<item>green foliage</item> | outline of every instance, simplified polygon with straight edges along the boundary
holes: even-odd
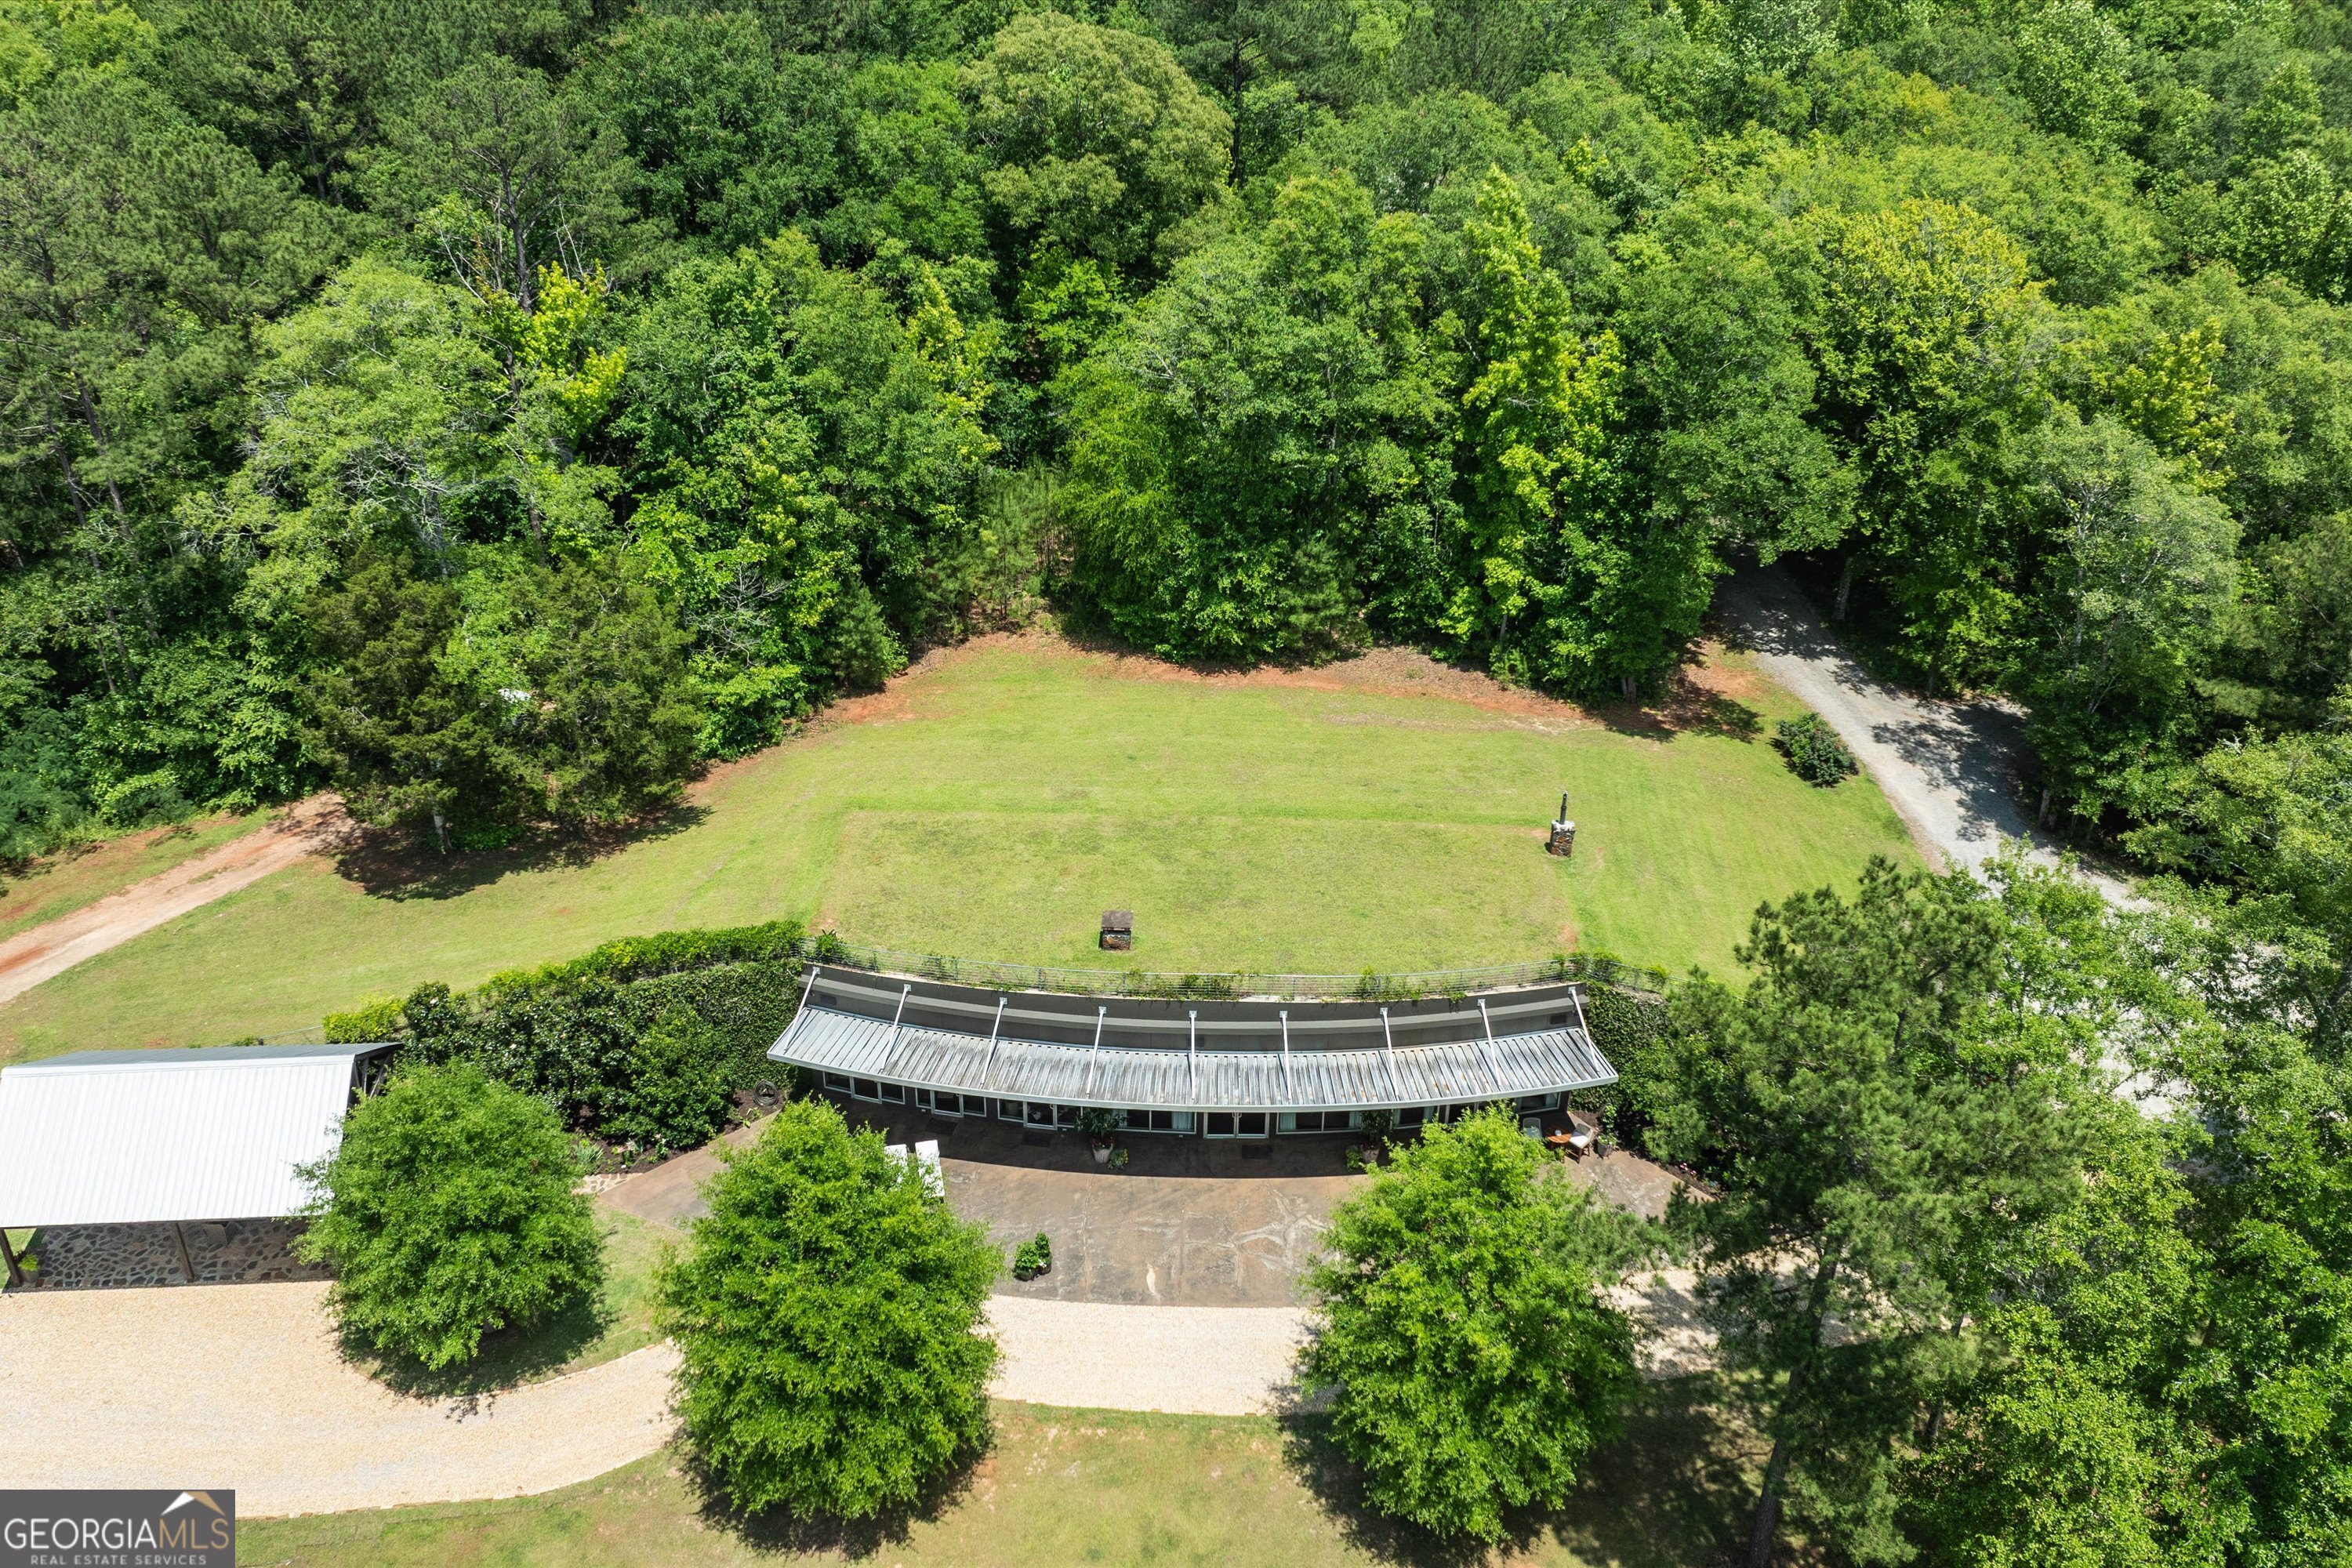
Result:
[[[1091,257],[1127,269],[1150,271],[1171,230],[1223,191],[1232,121],[1182,70],[1162,43],[1117,28],[1097,26],[1050,11],[1018,14],[958,78],[976,142],[988,150],[990,166],[982,177],[995,216],[1020,252],[1041,240],[1074,257]]]
[[[1674,1047],[1642,1064],[1652,1152],[1700,1167],[1719,1188],[1713,1202],[1678,1202],[1670,1218],[1696,1249],[1705,1296],[1731,1365],[1757,1372],[1763,1428],[1773,1440],[1754,1531],[1768,1554],[1782,1508],[1836,1536],[1857,1559],[1900,1560],[1889,1461],[1921,1405],[1967,1375],[1970,1349],[1962,1326],[1990,1305],[1995,1256],[2014,1227],[2062,1210],[2080,1190],[2084,1117],[2070,1109],[2105,1096],[2078,1042],[2032,1028],[2063,968],[2001,984],[2007,914],[1969,875],[1905,875],[1874,858],[1851,902],[1826,889],[1760,910],[1740,957],[1757,976],[1741,994],[1700,979],[1673,999]]]
[[[547,1106],[462,1063],[398,1071],[384,1092],[351,1111],[338,1152],[307,1173],[320,1190],[298,1248],[303,1258],[329,1264],[336,1274],[329,1300],[345,1337],[378,1353],[437,1370],[474,1359],[487,1333],[539,1322],[600,1279],[602,1255],[586,1200],[572,1193],[573,1170],[562,1129]]]
[[[1328,1261],[1309,1275],[1321,1320],[1301,1359],[1305,1386],[1331,1395],[1335,1438],[1365,1475],[1366,1495],[1377,1509],[1439,1534],[1491,1542],[1505,1538],[1512,1513],[1564,1502],[1588,1455],[1612,1434],[1633,1382],[1630,1327],[1598,1294],[1631,1259],[1622,1227],[1582,1190],[1549,1174],[1547,1157],[1506,1112],[1492,1109],[1426,1132],[1333,1214]]]
[[[419,986],[393,1014],[384,1005],[329,1020],[331,1029],[370,1028],[366,1038],[403,1041],[404,1060],[467,1060],[507,1084],[555,1101],[573,1120],[592,1121],[609,1138],[683,1147],[703,1142],[719,1126],[727,1093],[776,1075],[765,1054],[798,1006],[800,927],[778,922],[732,930],[670,932],[608,943],[580,960],[497,975],[474,993],[457,994],[439,984]]]
[[[1052,1267],[1052,1250],[1049,1238],[1042,1231],[1016,1246],[1013,1260],[1013,1268],[1019,1277],[1025,1279],[1048,1272]]]
[[[684,1007],[673,1005],[639,1037],[630,1054],[626,1078],[599,1125],[605,1137],[657,1149],[698,1147],[718,1132],[725,1122],[731,1079],[725,1037]]]
[[[805,1100],[782,1109],[755,1144],[735,1155],[707,1189],[711,1213],[695,1223],[689,1246],[661,1275],[660,1294],[681,1357],[677,1400],[687,1444],[738,1510],[859,1519],[914,1503],[929,1483],[985,1445],[989,1428],[986,1384],[998,1358],[994,1342],[978,1331],[1000,1257],[980,1226],[961,1223],[929,1194],[912,1163],[887,1159],[877,1132],[851,1133],[832,1108]]]
[[[330,1043],[374,1043],[393,1039],[402,1025],[403,1001],[398,997],[374,999],[350,1010],[330,1013],[322,1021],[323,1038]]]
[[[305,615],[320,663],[304,700],[310,744],[343,783],[350,809],[361,820],[430,834],[446,848],[448,837],[543,819],[578,826],[619,822],[675,798],[700,720],[682,678],[684,643],[643,582],[608,563],[572,564],[471,575],[459,586],[414,575],[394,557],[365,560],[341,587],[314,595]]]
[[[1858,763],[1838,735],[1818,714],[1808,713],[1794,719],[1780,721],[1775,727],[1775,742],[1793,772],[1807,782],[1823,787],[1832,786],[1858,771]]]

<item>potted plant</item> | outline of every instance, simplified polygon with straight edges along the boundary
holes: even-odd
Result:
[[[1016,1247],[1013,1260],[1013,1271],[1017,1279],[1026,1281],[1049,1271],[1052,1265],[1051,1244],[1045,1233],[1041,1232]]]
[[[1079,1110],[1076,1121],[1077,1128],[1089,1138],[1094,1161],[1098,1164],[1108,1164],[1114,1146],[1114,1134],[1124,1121],[1119,1113],[1108,1109],[1089,1107]]]

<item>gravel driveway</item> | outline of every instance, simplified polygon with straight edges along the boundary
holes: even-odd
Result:
[[[2054,865],[2059,852],[2034,826],[2018,800],[2020,761],[2026,750],[2020,717],[2011,707],[1990,701],[1934,701],[1909,695],[1869,675],[1839,647],[1800,590],[1777,568],[1749,567],[1718,589],[1717,607],[1765,671],[1813,709],[1834,729],[1893,805],[1932,866],[1976,868],[1996,855],[2004,839],[2022,839],[2033,859]],[[2112,902],[2133,903],[2129,888],[2115,878],[2083,872]]]
[[[223,1487],[236,1489],[240,1512],[254,1517],[530,1494],[584,1480],[648,1454],[666,1441],[673,1350],[665,1342],[583,1371],[490,1397],[428,1400],[398,1396],[342,1361],[321,1308],[324,1282],[168,1289],[0,1293],[0,1365],[7,1368],[7,1398],[0,1401],[0,1465],[12,1487]]]

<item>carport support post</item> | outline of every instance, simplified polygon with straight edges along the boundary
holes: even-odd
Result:
[[[194,1281],[194,1273],[182,1223],[176,1220],[170,1223],[184,1276],[184,1282],[193,1285]]]
[[[0,1226],[0,1258],[5,1258],[7,1283],[10,1288],[20,1289],[24,1287],[25,1281],[17,1256],[8,1239],[5,1226]]]

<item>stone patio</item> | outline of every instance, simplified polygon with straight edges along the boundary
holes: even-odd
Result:
[[[1086,1137],[1073,1131],[1047,1132],[997,1120],[954,1120],[827,1095],[852,1124],[876,1127],[893,1143],[939,1140],[950,1205],[961,1215],[983,1224],[1005,1250],[1042,1231],[1054,1247],[1054,1268],[1029,1281],[1002,1277],[998,1294],[1103,1304],[1274,1309],[1300,1303],[1299,1279],[1319,1250],[1332,1208],[1366,1178],[1346,1169],[1350,1135],[1305,1135],[1249,1142],[1148,1134],[1121,1134],[1129,1163],[1118,1172],[1094,1163]],[[646,1219],[678,1227],[708,1210],[699,1190],[720,1163],[716,1146],[672,1159],[604,1193],[601,1201]],[[1564,1177],[1593,1186],[1611,1204],[1651,1217],[1662,1213],[1677,1179],[1650,1161],[1616,1152],[1562,1165]],[[728,1135],[738,1145],[757,1135],[756,1125]],[[1545,1130],[1566,1125],[1564,1117],[1547,1116]]]
[[[29,1253],[39,1267],[28,1271],[25,1289],[40,1290],[117,1289],[184,1285],[178,1248],[167,1224],[128,1224],[46,1227],[35,1233]],[[301,1227],[296,1221],[248,1220],[186,1224],[184,1228],[197,1285],[325,1279],[330,1276],[325,1268],[301,1262],[290,1248]]]

